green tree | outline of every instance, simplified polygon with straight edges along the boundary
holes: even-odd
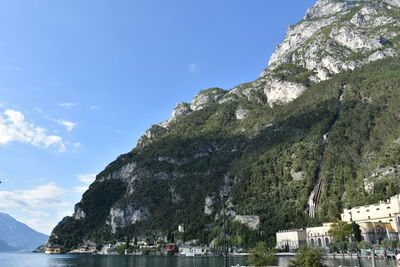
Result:
[[[352,224],[348,224],[339,220],[336,220],[335,223],[332,224],[328,232],[333,238],[335,242],[343,242],[348,240],[354,233],[353,227]]]
[[[356,252],[358,248],[357,243],[355,242],[349,242],[347,246],[349,251],[352,252]]]
[[[299,249],[298,253],[293,261],[291,261],[290,266],[293,267],[326,267],[325,260],[325,253],[322,249],[315,248],[308,246],[303,246]]]
[[[124,244],[125,245],[121,245],[115,248],[116,252],[121,255],[124,255],[125,253],[126,245]]]
[[[384,239],[381,244],[382,244],[382,248],[385,250],[394,249],[396,249],[397,245],[397,240],[389,239]]]
[[[369,249],[371,247],[369,243],[366,241],[364,240],[358,243],[358,248],[361,249]]]
[[[337,242],[337,246],[339,251],[343,253],[348,249],[348,242],[344,241],[339,241],[341,242]]]
[[[352,224],[352,228],[355,241],[357,242],[361,242],[362,240],[362,236],[360,227],[357,223],[353,222]]]
[[[277,260],[275,256],[274,255],[274,251],[271,251],[273,250],[267,252],[264,242],[258,242],[255,247],[251,252],[251,253],[249,257],[249,264],[255,266],[265,266],[272,265],[276,264]]]

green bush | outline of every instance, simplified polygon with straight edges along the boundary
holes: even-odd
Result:
[[[299,250],[294,260],[291,261],[290,266],[293,267],[326,267],[325,260],[325,252],[322,250],[317,248],[313,248],[308,246],[302,246]]]
[[[251,251],[251,253],[249,257],[249,264],[255,266],[269,266],[274,265],[277,263],[277,259],[274,254],[274,251],[267,251],[265,244],[262,242],[258,242],[260,243],[257,243],[255,248]]]

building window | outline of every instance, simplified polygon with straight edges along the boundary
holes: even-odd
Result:
[[[366,211],[368,212],[371,211],[367,209]]]
[[[357,211],[357,213],[360,213],[360,211]]]
[[[378,208],[376,208],[376,210],[381,210]]]
[[[368,219],[370,219],[370,216],[368,216]]]
[[[392,207],[388,206],[387,209],[390,209]]]
[[[391,217],[391,213],[389,213],[389,217]]]

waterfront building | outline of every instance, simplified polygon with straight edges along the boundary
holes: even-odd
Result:
[[[170,243],[169,243],[165,245],[165,249],[164,247],[166,253],[179,253],[179,248],[176,244]]]
[[[196,246],[184,246],[186,245],[179,247],[179,254],[183,256],[202,256],[210,254],[210,249],[206,247]]]
[[[310,227],[306,228],[307,241],[307,245],[315,247],[323,248],[327,249],[332,242],[333,242],[333,238],[328,233],[332,224],[333,223],[323,223],[323,225],[322,226],[314,227]]]
[[[399,237],[398,233],[400,228],[399,224],[400,220],[400,195],[396,195],[387,200],[375,204],[367,205],[345,209],[341,215],[342,221],[350,223],[354,222],[360,225],[363,238],[367,241],[374,244],[377,243],[386,238],[393,239],[398,239]]]
[[[296,250],[300,248],[303,244],[306,244],[306,230],[302,229],[294,229],[290,230],[285,230],[277,232],[276,235],[277,244],[276,248],[279,249],[283,250],[287,249],[292,250]]]
[[[61,247],[56,245],[51,246],[47,247],[46,247],[44,251],[45,254],[60,254],[61,252]]]

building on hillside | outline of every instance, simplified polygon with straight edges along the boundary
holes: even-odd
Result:
[[[374,204],[356,207],[345,209],[341,215],[342,221],[350,223],[354,222],[360,225],[363,239],[373,244],[378,243],[385,238],[394,239],[399,239],[400,219],[400,195],[396,195],[385,201]]]
[[[308,246],[318,247],[327,249],[332,242],[333,240],[332,236],[329,235],[329,231],[332,224],[333,223],[323,223],[323,225],[318,227],[310,227],[306,228],[307,242]]]
[[[287,249],[292,250],[296,250],[300,248],[303,244],[306,244],[306,230],[302,229],[294,229],[290,230],[285,230],[277,232],[276,235],[277,244],[276,248],[278,249],[285,250]]]

